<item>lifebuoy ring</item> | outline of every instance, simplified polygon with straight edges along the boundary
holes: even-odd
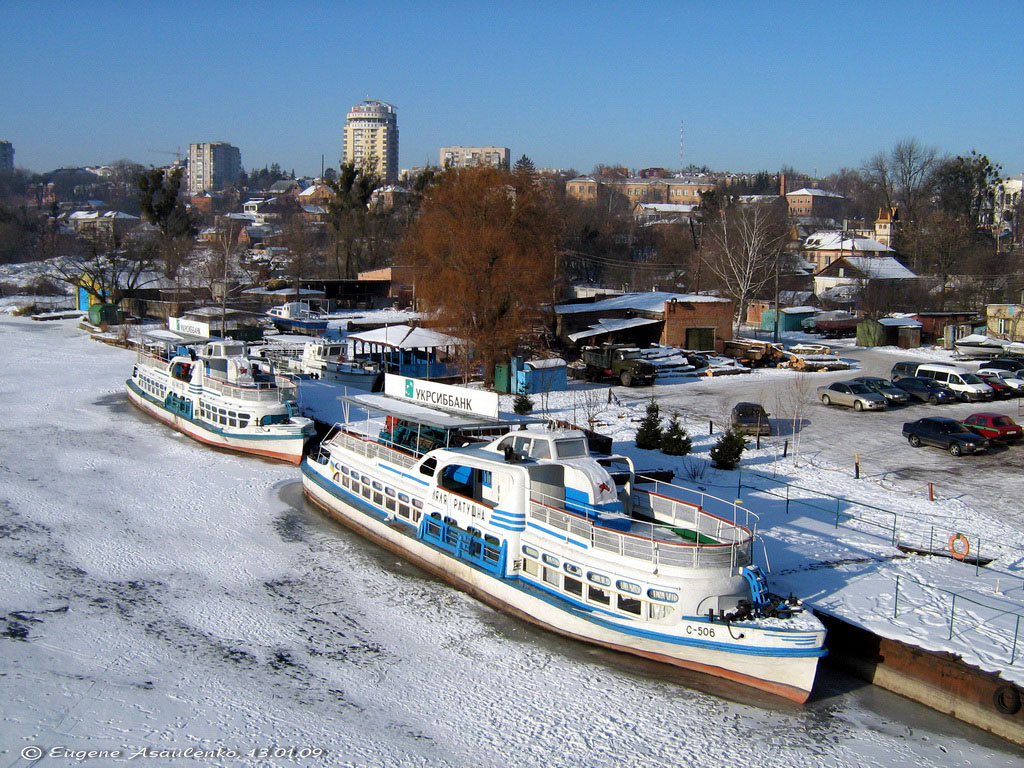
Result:
[[[952,557],[958,560],[964,560],[970,551],[970,547],[969,540],[959,532],[950,536],[948,543],[948,548]]]
[[[1007,684],[996,689],[993,695],[993,702],[996,708],[999,712],[1004,714],[1013,715],[1020,711],[1022,702],[1020,692],[1013,686]]]

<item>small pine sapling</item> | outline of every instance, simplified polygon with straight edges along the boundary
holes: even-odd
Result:
[[[722,436],[709,453],[714,466],[724,469],[735,469],[739,462],[746,444],[744,436],[730,428],[724,432]]]
[[[645,415],[636,432],[635,441],[637,448],[656,450],[661,446],[662,434],[660,411],[656,401],[652,396],[647,406]]]
[[[661,449],[666,455],[681,456],[689,454],[692,448],[692,442],[686,431],[679,422],[678,417],[673,416],[662,436],[661,443]]]
[[[525,415],[533,411],[534,403],[527,391],[523,391],[516,394],[513,403],[513,410],[516,415]]]

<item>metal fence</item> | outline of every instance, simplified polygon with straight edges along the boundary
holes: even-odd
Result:
[[[895,580],[893,619],[897,623],[901,615],[928,613],[948,621],[948,639],[952,640],[955,636],[962,639],[969,633],[973,639],[980,639],[1005,651],[1010,665],[1015,663],[1021,642],[1020,632],[1024,616],[1015,604],[999,604],[998,596],[970,595],[943,589],[906,576],[896,575]],[[938,597],[943,604],[942,611],[937,611],[934,602],[927,597]]]

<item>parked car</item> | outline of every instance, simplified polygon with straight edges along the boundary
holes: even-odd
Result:
[[[1024,434],[1024,430],[1010,417],[999,413],[983,412],[970,415],[962,421],[963,425],[981,436],[989,439],[1009,442],[1019,440]]]
[[[735,405],[731,413],[731,424],[734,430],[747,435],[771,436],[772,432],[768,414],[760,403],[740,402]]]
[[[982,368],[987,369],[1000,369],[1010,371],[1019,371],[1024,370],[1024,360],[1016,358],[996,358],[996,359],[984,361]]]
[[[876,393],[882,395],[885,399],[888,405],[904,405],[908,403],[910,399],[910,395],[905,391],[895,386],[887,379],[879,377],[864,376],[860,377],[856,377],[853,381],[862,383]]]
[[[894,383],[902,378],[916,376],[920,363],[914,362],[903,361],[895,364],[892,368],[890,374],[890,378]]]
[[[953,365],[936,363],[918,365],[917,376],[932,379],[947,386],[960,399],[966,402],[985,400],[992,400],[995,392],[975,374],[962,367]]]
[[[1003,382],[1001,378],[993,373],[989,372],[980,371],[976,374],[994,390],[995,398],[1008,398],[1017,396],[1017,391],[1009,385]]]
[[[987,449],[989,441],[969,429],[955,419],[939,417],[925,417],[913,422],[904,423],[902,432],[912,446],[930,445],[948,450],[951,455],[958,456]]]
[[[833,404],[851,407],[858,411],[867,410],[883,410],[886,405],[885,397],[871,390],[866,384],[855,381],[843,381],[817,387],[817,393],[825,407]]]
[[[919,377],[905,377],[894,381],[895,386],[905,391],[910,395],[912,400],[934,404],[955,402],[956,397],[949,388],[931,379]]]
[[[1012,390],[1013,394],[1019,396],[1024,394],[1024,379],[1020,378],[1021,371],[1012,371],[1004,369],[990,368],[986,366],[978,370],[977,376],[988,383],[991,380],[996,380],[1001,384]]]

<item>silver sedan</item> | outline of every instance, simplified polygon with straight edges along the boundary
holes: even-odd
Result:
[[[818,387],[817,392],[822,403],[827,406],[835,404],[851,407],[858,411],[867,410],[882,410],[887,406],[884,396],[873,391],[863,383],[854,381],[844,381]]]

